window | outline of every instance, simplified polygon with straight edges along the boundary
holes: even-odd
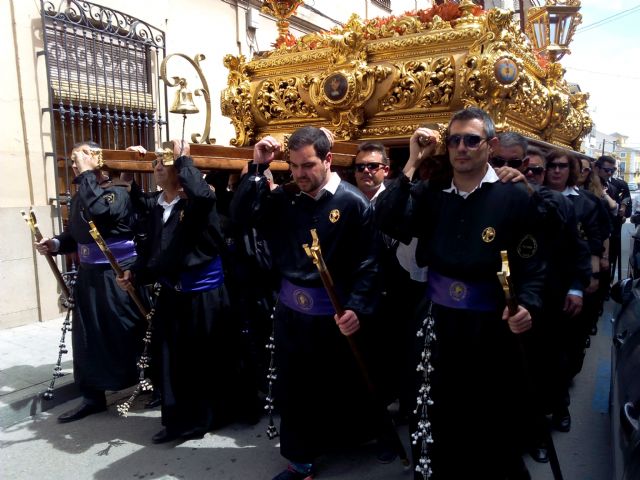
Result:
[[[118,11],[88,2],[61,2],[60,10],[56,10],[52,2],[42,2],[44,52],[46,67],[52,135],[52,156],[56,163],[57,183],[56,201],[60,207],[72,191],[70,166],[66,160],[73,145],[81,141],[95,141],[106,149],[123,149],[131,145],[140,145],[152,151],[160,137],[169,138],[165,113],[166,88],[159,78],[160,64],[165,55],[165,36],[163,32],[144,22]]]

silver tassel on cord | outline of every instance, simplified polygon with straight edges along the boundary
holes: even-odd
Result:
[[[137,363],[139,374],[139,382],[131,395],[127,400],[116,407],[119,415],[124,417],[128,416],[129,411],[136,398],[143,392],[153,391],[153,385],[149,378],[146,377],[146,371],[149,367],[150,359],[149,348],[152,340],[153,330],[153,317],[155,313],[155,308],[152,308],[147,315],[148,326],[143,339],[144,345],[143,351],[141,356]],[[156,282],[153,293],[157,300],[162,286]]]
[[[436,338],[434,327],[434,320],[432,316],[432,304],[430,304],[428,311],[421,327],[416,334],[418,338],[424,338],[424,344],[420,359],[416,369],[422,376],[422,381],[416,401],[416,409],[412,412],[418,417],[417,430],[411,434],[411,440],[413,445],[420,445],[420,454],[414,470],[426,480],[431,478],[432,472],[429,455],[430,451],[430,447],[433,442],[431,427],[428,414],[428,409],[433,403],[431,396],[431,388],[430,379],[433,368],[431,364],[431,347]]]
[[[265,401],[266,403],[264,408],[268,413],[268,425],[266,433],[269,439],[271,440],[279,436],[279,433],[273,419],[274,404],[273,393],[273,387],[274,383],[277,378],[275,363],[275,332],[274,313],[272,313],[270,317],[273,324],[272,334],[269,338],[269,343],[265,346],[270,352],[270,362],[267,375],[268,385],[268,392]]]
[[[71,317],[73,314],[74,303],[73,302],[73,288],[75,284],[76,272],[75,268],[70,272],[62,274],[64,281],[68,288],[71,296],[67,299],[63,299],[63,305],[67,310],[61,330],[62,331],[59,343],[59,350],[58,357],[49,386],[42,396],[46,400],[53,400],[55,383],[56,379],[64,376],[61,365],[62,361],[62,356],[68,352],[68,349],[66,345],[66,334],[71,331],[72,322]]]

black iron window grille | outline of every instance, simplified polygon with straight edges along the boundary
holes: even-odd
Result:
[[[57,6],[51,1],[41,0],[41,12],[52,131],[52,155],[56,164],[58,195],[56,199],[59,205],[70,197],[72,174],[68,160],[73,144],[83,141],[95,141],[105,149],[124,149],[131,145],[140,145],[152,151],[158,143],[169,136],[166,115],[167,108],[166,89],[159,76],[160,65],[166,53],[164,32],[149,24],[124,13],[85,1],[61,0]],[[140,178],[142,184],[149,185],[149,178]]]

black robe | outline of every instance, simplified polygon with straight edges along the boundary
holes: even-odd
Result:
[[[325,190],[318,201],[302,193],[294,184],[288,184],[271,192],[262,173],[266,167],[250,164],[248,173],[242,180],[231,204],[232,219],[241,224],[256,227],[268,242],[274,267],[280,276],[296,285],[311,288],[322,288],[318,270],[303,249],[303,244],[312,244],[310,229],[316,228],[324,258],[345,308],[355,311],[361,322],[362,329],[355,336],[365,335],[367,316],[372,314],[379,289],[375,283],[377,269],[376,256],[377,240],[373,225],[372,208],[367,199],[352,185],[341,180],[334,195]],[[317,456],[333,447],[370,438],[373,433],[370,400],[363,380],[345,337],[341,334],[332,315],[309,315],[295,311],[280,302],[275,309],[275,356],[277,372],[275,403],[281,415],[280,438],[282,455],[293,462],[312,463]]]
[[[74,379],[81,391],[88,393],[93,390],[119,390],[135,384],[138,379],[136,363],[142,348],[142,339],[146,323],[128,295],[117,286],[114,272],[108,263],[98,264],[80,263],[73,293],[75,305],[73,313],[72,332]],[[110,185],[104,188],[98,185],[94,171],[88,171],[79,175],[74,181],[77,186],[77,191],[72,200],[68,230],[55,237],[60,241],[59,253],[76,252],[78,244],[96,245],[90,233],[89,220],[93,220],[105,241],[114,240],[133,240],[133,209],[125,187]],[[120,263],[125,269],[133,263],[135,257]]]
[[[544,271],[535,230],[530,220],[536,206],[522,184],[485,183],[465,199],[456,193],[443,191],[443,185],[422,182],[412,185],[405,175],[389,184],[376,203],[376,216],[382,231],[405,242],[418,237],[416,260],[420,266],[429,266],[429,276],[434,272],[465,282],[481,282],[489,288],[497,307],[490,311],[452,308],[425,300],[420,321],[426,317],[430,305],[436,339],[426,344],[433,370],[430,374],[430,394],[434,403],[427,408],[434,442],[428,446],[435,479],[470,478],[506,478],[507,472],[519,458],[521,418],[528,405],[523,399],[526,389],[524,365],[518,340],[501,317],[505,302],[496,272],[501,270],[501,250],[508,251],[513,281],[519,303],[533,312],[540,310]],[[416,337],[416,356],[421,354],[430,335]],[[413,451],[416,462],[421,453],[419,441]],[[423,384],[421,371],[416,377],[416,390]],[[417,418],[411,418],[412,430],[417,431]]]
[[[157,381],[162,397],[162,423],[171,433],[180,434],[194,429],[204,432],[227,423],[247,407],[247,399],[238,399],[236,381],[238,365],[236,347],[238,333],[229,314],[229,299],[224,285],[206,291],[184,291],[176,289],[181,275],[206,265],[220,256],[222,245],[215,195],[189,157],[180,157],[174,163],[180,183],[186,195],[175,204],[167,221],[163,223],[163,207],[158,204],[159,192],[144,195],[136,184],[132,185],[131,196],[138,212],[147,218],[149,230],[146,242],[133,269],[137,284],[160,283],[160,292],[155,308],[152,362],[161,362]]]

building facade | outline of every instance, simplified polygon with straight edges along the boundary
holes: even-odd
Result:
[[[631,185],[640,183],[640,150],[627,145],[628,136],[618,133],[606,134],[594,128],[591,133],[584,139],[582,149],[586,155],[596,159],[602,155],[606,155],[611,156],[616,159],[618,169],[615,176],[624,180]]]

